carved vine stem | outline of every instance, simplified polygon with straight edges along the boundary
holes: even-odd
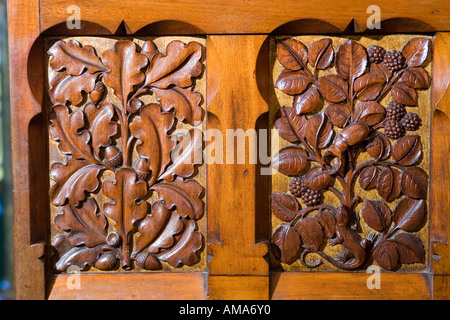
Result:
[[[347,40],[334,51],[331,39],[326,38],[315,41],[308,48],[296,39],[277,40],[277,60],[284,67],[274,85],[284,93],[293,96],[293,107],[283,106],[275,124],[281,137],[292,144],[280,149],[274,161],[278,171],[290,177],[289,190],[291,194],[277,193],[272,195],[272,205],[274,216],[285,222],[274,231],[272,241],[275,254],[282,262],[290,264],[299,259],[307,267],[318,267],[323,260],[309,261],[306,257],[312,252],[340,269],[349,270],[361,268],[373,258],[382,268],[395,271],[401,264],[424,263],[425,253],[421,239],[412,233],[420,230],[426,217],[427,173],[417,165],[422,155],[422,147],[419,135],[406,135],[406,131],[417,131],[421,124],[420,116],[406,109],[417,106],[417,90],[426,89],[430,86],[430,77],[422,65],[428,57],[430,39],[420,37],[411,39],[398,51],[394,50],[387,52],[382,47],[375,45],[367,49],[355,41]],[[355,191],[356,179],[364,190],[376,189],[383,200],[365,199],[364,206],[360,212],[355,211],[356,205],[363,200]],[[341,245],[341,254],[332,257],[322,251],[322,244],[328,237],[330,245]],[[340,201],[336,208],[323,203],[323,193],[329,191]],[[373,231],[366,239],[358,232],[360,216]],[[365,151],[374,159],[361,163],[359,158],[361,151]],[[319,77],[317,71],[331,68],[334,61],[335,73],[329,73]],[[379,104],[389,92],[392,100],[385,106]],[[322,112],[316,111],[322,99],[328,103]],[[402,196],[392,212],[386,202],[393,202]],[[307,206],[302,210],[298,198]],[[308,162],[318,164],[308,166]]]

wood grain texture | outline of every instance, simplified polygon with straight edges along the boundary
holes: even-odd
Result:
[[[236,163],[236,157],[237,143],[233,143],[233,137],[227,136],[227,130],[239,129],[245,131],[255,128],[258,117],[268,110],[268,106],[262,98],[258,89],[255,70],[259,51],[266,38],[265,36],[209,36],[207,46],[214,46],[214,56],[210,57],[208,49],[208,58],[207,78],[216,78],[220,85],[212,101],[207,101],[208,117],[214,118],[215,129],[220,130],[226,144],[224,155],[226,163],[222,164],[213,163],[207,165],[208,174],[207,178],[208,210],[209,217],[208,221],[213,224],[208,233],[208,237],[216,240],[209,243],[208,252],[212,257],[209,263],[210,275],[268,275],[268,263],[262,258],[267,252],[267,247],[265,243],[256,243],[256,207],[257,191],[256,187],[257,165],[251,164],[249,160],[254,154],[254,150],[250,147],[245,147],[245,164]],[[208,129],[212,128],[208,119]]]
[[[267,300],[269,297],[269,276],[218,276],[210,275],[208,278],[208,299],[215,300]]]
[[[433,299],[436,300],[449,300],[450,298],[450,277],[447,275],[433,275]]]
[[[431,299],[431,294],[430,275],[425,273],[398,274],[388,273],[381,273],[380,277],[381,289],[368,289],[367,284],[367,280],[371,274],[365,273],[271,273],[271,290],[270,298],[276,300],[280,299],[295,300],[337,300],[341,299],[358,300],[396,300],[409,299],[418,300]]]
[[[434,53],[435,51],[433,70],[432,95],[431,114],[432,118],[431,141],[432,145],[431,168],[430,213],[431,217],[430,228],[430,238],[432,250],[432,259],[431,268],[434,274],[439,275],[450,275],[450,231],[448,209],[450,206],[450,200],[448,196],[448,191],[450,187],[449,161],[450,155],[450,138],[448,134],[450,131],[450,94],[449,90],[450,80],[450,66],[448,62],[448,57],[450,54],[450,33],[438,33],[434,40]],[[435,284],[435,296],[444,295],[448,295],[449,286],[448,281],[441,281],[437,278],[440,282],[440,285]]]
[[[68,289],[67,283],[74,281],[71,274],[49,276],[49,290],[48,299],[51,300],[163,300],[202,300],[206,299],[206,291],[205,274],[201,273],[164,273],[144,274],[140,273],[126,274],[84,274],[80,276],[80,289]]]
[[[371,14],[367,14],[367,8],[374,3],[369,0],[351,2],[344,0],[334,2],[332,15],[325,4],[319,0],[307,1],[298,1],[286,0],[274,2],[269,0],[262,0],[250,2],[235,0],[225,2],[219,0],[209,1],[206,7],[202,1],[195,0],[146,2],[135,0],[127,2],[125,11],[123,3],[119,1],[98,3],[86,0],[76,2],[84,21],[97,24],[107,29],[110,33],[114,33],[124,20],[128,32],[133,33],[154,22],[167,21],[176,21],[186,23],[196,28],[175,28],[174,32],[199,32],[208,34],[237,33],[269,33],[281,26],[296,20],[309,19],[314,16],[315,28],[307,24],[311,32],[316,31],[321,27],[323,32],[342,32],[350,25],[361,31],[366,30],[366,22]],[[391,19],[404,18],[408,21],[402,23],[403,32],[417,32],[427,30],[449,30],[450,4],[437,0],[425,2],[415,0],[413,4],[398,0],[384,0],[377,3],[381,10],[381,18],[386,21],[386,27],[392,27]],[[65,23],[70,14],[67,13],[67,1],[41,0],[41,29],[45,30],[60,23]],[[329,27],[317,26],[318,20],[326,23]],[[114,11],[121,14],[109,14]]]
[[[43,72],[43,50],[41,41],[35,42],[39,35],[39,1],[8,1],[9,52],[10,74],[11,119],[11,134],[13,189],[13,205],[14,279],[15,299],[45,299],[45,267],[43,261],[38,258],[43,257],[47,231],[42,219],[46,220],[45,190],[45,179],[38,189],[31,179],[41,179],[41,170],[32,169],[34,165],[41,164],[40,169],[44,168],[46,148],[41,138],[43,134],[42,117],[37,117],[33,119],[41,110],[43,94],[42,86],[44,82]],[[30,78],[34,79],[32,83],[28,82]],[[29,53],[34,53],[30,58]],[[33,173],[38,175],[32,177]]]

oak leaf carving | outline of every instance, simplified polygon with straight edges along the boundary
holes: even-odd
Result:
[[[65,68],[68,74],[74,76],[79,76],[86,70],[91,74],[108,70],[103,64],[92,46],[88,45],[82,46],[78,41],[70,39],[66,42],[59,40],[48,50],[48,54],[50,55],[49,64],[52,69],[56,71],[60,71]]]
[[[120,100],[124,108],[127,108],[127,103],[130,93],[134,91],[134,86],[141,84],[145,79],[145,74],[140,70],[148,65],[148,58],[143,54],[136,52],[137,49],[136,44],[128,40],[119,40],[114,44],[114,49],[103,52],[102,56],[102,60],[105,66],[109,67],[109,71],[105,72],[103,76],[103,80],[106,85],[113,89],[114,93]]]
[[[192,78],[198,77],[202,73],[203,66],[200,60],[202,56],[202,48],[200,44],[196,42],[190,42],[187,44],[177,40],[173,40],[166,48],[166,53],[164,54],[157,52],[153,57],[152,62],[145,74],[145,87],[155,87],[161,89],[165,89],[172,85],[184,88],[190,87],[192,84]]]
[[[69,232],[67,236],[70,243],[73,247],[82,245],[86,245],[88,247],[93,247],[100,244],[106,243],[107,229],[107,222],[106,218],[103,214],[98,212],[98,207],[96,201],[90,196],[82,205],[80,208],[69,205],[62,207],[62,211],[56,214],[54,218],[55,225],[62,231]]]

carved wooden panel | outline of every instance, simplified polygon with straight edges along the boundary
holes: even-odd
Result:
[[[85,38],[48,39],[48,94],[51,105],[48,116],[50,140],[50,176],[51,226],[53,255],[52,264],[55,271],[65,272],[70,265],[91,271],[102,270],[197,270],[205,267],[204,239],[206,227],[204,201],[204,170],[195,154],[202,149],[204,79],[204,39],[195,38],[117,39],[87,37]]]
[[[272,119],[281,139],[281,148],[273,150],[278,173],[274,175],[272,192],[273,232],[271,241],[273,250],[272,268],[276,270],[361,270],[374,263],[389,271],[404,270],[422,270],[427,268],[428,218],[427,204],[429,161],[429,117],[430,103],[431,37],[394,35],[376,38],[300,37],[296,38],[279,37],[272,42],[274,86]]]

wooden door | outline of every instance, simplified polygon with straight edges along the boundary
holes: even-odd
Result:
[[[449,138],[448,101],[449,8],[445,1],[407,3],[402,0],[380,1],[381,30],[368,28],[370,0],[352,3],[337,1],[332,15],[318,1],[198,2],[155,2],[128,1],[125,9],[120,1],[80,1],[73,7],[62,1],[14,1],[8,1],[10,43],[14,205],[15,295],[20,299],[448,299],[448,173]]]

